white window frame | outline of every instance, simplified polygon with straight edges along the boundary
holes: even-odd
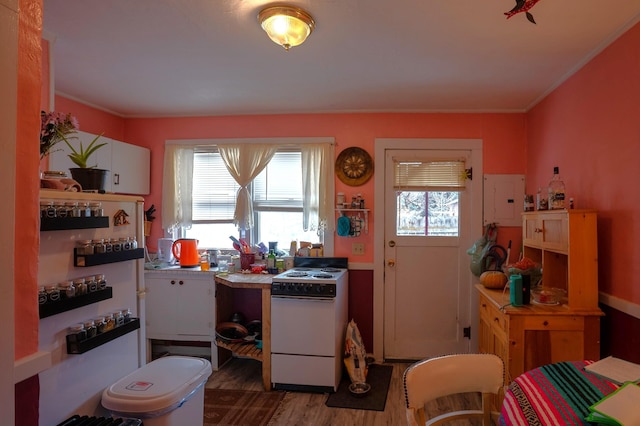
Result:
[[[186,145],[200,147],[209,147],[213,145],[246,143],[273,144],[284,147],[289,146],[298,146],[306,144],[330,143],[332,148],[331,153],[331,158],[335,158],[335,142],[333,137],[284,137],[282,138],[245,138],[219,139],[215,138],[209,139],[188,139],[166,140],[164,145]],[[334,248],[335,213],[327,216],[327,229],[324,233],[324,250],[325,256],[333,256]],[[328,193],[331,199],[335,199],[335,181],[330,178],[329,183]],[[165,230],[165,235],[174,239],[182,237],[184,232],[182,228],[172,234]]]

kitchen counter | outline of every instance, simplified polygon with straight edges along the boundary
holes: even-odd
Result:
[[[251,289],[260,290],[261,294],[262,316],[262,336],[263,346],[262,350],[257,349],[255,345],[237,344],[228,344],[217,340],[218,346],[228,349],[232,355],[239,357],[248,357],[262,361],[262,377],[265,390],[271,390],[271,286],[273,275],[233,273],[235,274],[215,275],[216,291],[216,303],[217,321],[226,321],[230,314],[229,309],[232,304],[229,299],[233,297],[231,289]]]

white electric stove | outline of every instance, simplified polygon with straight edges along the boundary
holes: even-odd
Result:
[[[294,268],[272,278],[271,301],[271,331],[272,381],[274,389],[325,392],[336,392],[342,376],[344,336],[348,318],[348,258],[295,258]]]

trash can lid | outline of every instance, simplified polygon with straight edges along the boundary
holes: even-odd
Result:
[[[153,361],[127,375],[104,390],[102,397],[102,404],[106,409],[121,413],[136,413],[153,414],[159,412],[167,412],[173,406],[178,407],[192,395],[199,386],[203,385],[212,372],[211,363],[207,360],[200,358],[181,356],[168,356]]]

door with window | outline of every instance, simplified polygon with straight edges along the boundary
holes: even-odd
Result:
[[[481,180],[468,180],[468,170],[472,163],[472,150],[398,149],[386,149],[385,153],[384,200],[384,359],[420,359],[441,354],[469,352],[470,342],[465,331],[471,324],[472,281],[466,249],[472,244],[473,209],[482,214],[471,195]]]

